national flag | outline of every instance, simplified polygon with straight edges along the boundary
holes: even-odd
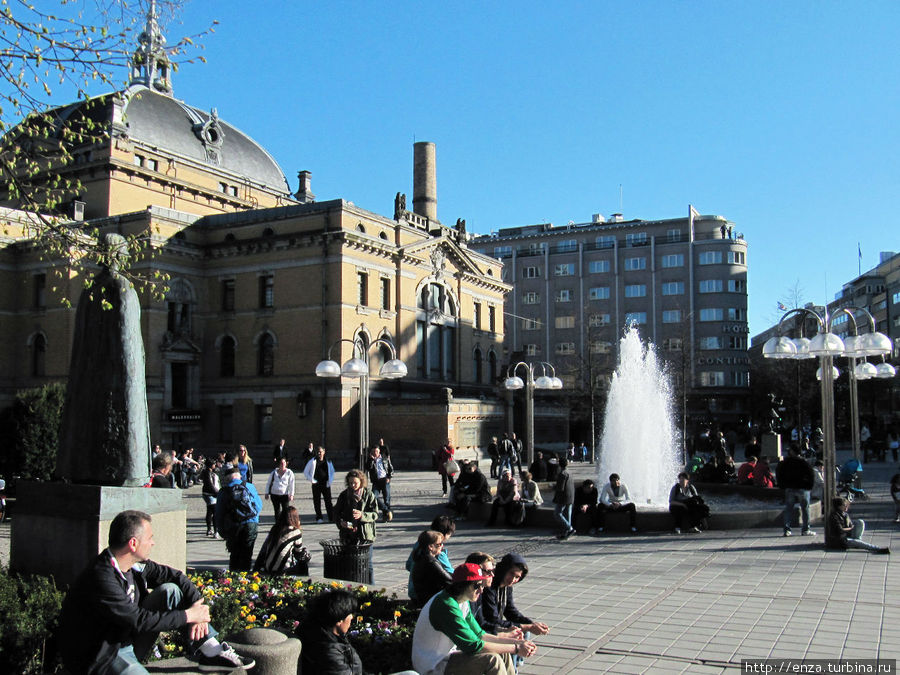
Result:
[[[788,309],[783,303],[779,301],[777,304],[778,309],[781,311],[787,311]]]

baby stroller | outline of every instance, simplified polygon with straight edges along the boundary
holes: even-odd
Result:
[[[837,495],[843,497],[852,502],[856,499],[863,500],[868,498],[865,492],[862,488],[857,488],[854,483],[859,473],[863,473],[863,467],[861,462],[856,459],[850,459],[836,470],[836,491]]]

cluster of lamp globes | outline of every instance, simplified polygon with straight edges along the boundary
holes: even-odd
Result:
[[[897,370],[890,364],[884,361],[876,365],[865,360],[872,355],[884,357],[892,352],[892,344],[889,337],[879,332],[874,332],[842,338],[832,332],[819,332],[812,340],[802,337],[792,339],[784,336],[772,337],[764,343],[762,353],[765,358],[780,359],[806,359],[831,356],[864,359],[854,367],[855,379],[860,380],[875,378],[887,379],[895,376]],[[839,377],[841,371],[832,366],[833,378]],[[816,373],[817,380],[821,380],[821,366]]]
[[[342,365],[332,360],[323,360],[317,365],[315,373],[318,377],[336,378],[343,376],[354,378],[361,378],[369,374],[369,366],[365,360],[354,356]],[[407,367],[400,359],[394,358],[384,363],[379,372],[380,377],[390,379],[397,379],[407,376]]]
[[[557,377],[544,374],[534,380],[534,387],[538,389],[562,389],[563,385],[562,380]],[[505,379],[504,384],[505,389],[510,390],[518,390],[525,387],[525,382],[519,377],[514,375]]]

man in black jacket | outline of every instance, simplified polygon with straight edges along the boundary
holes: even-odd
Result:
[[[134,510],[121,512],[112,521],[109,532],[109,545],[79,577],[70,588],[64,602],[60,622],[60,649],[66,668],[74,675],[127,673],[133,675],[147,672],[140,664],[154,644],[159,632],[180,629],[191,653],[203,665],[250,669],[254,664],[253,660],[239,655],[225,643],[218,642],[215,629],[209,624],[210,612],[199,591],[182,572],[148,560],[154,542],[150,515]]]
[[[815,482],[815,476],[812,468],[805,459],[801,458],[799,445],[792,443],[789,452],[789,456],[779,462],[776,471],[776,477],[779,488],[784,489],[785,503],[783,517],[784,537],[791,536],[791,526],[795,502],[799,503],[801,511],[802,535],[811,537],[815,534],[810,528],[810,518],[809,514],[810,492]]]
[[[484,588],[481,599],[485,631],[496,635],[517,629],[528,638],[528,634],[544,635],[550,632],[547,624],[531,620],[519,611],[513,600],[513,586],[527,577],[528,569],[525,559],[517,553],[507,553],[494,570],[491,586]]]
[[[575,531],[571,523],[575,491],[574,484],[567,470],[568,461],[564,458],[559,458],[559,465],[560,472],[557,478],[553,501],[555,505],[555,515],[563,530],[556,536],[560,539],[568,539]]]
[[[311,601],[309,615],[302,628],[300,637],[303,647],[301,655],[303,673],[310,673],[316,675],[362,675],[363,671],[360,657],[348,640],[346,636],[357,608],[355,599],[350,592],[341,589],[324,592]]]
[[[378,506],[381,511],[384,522],[388,522],[392,520],[390,483],[394,470],[389,456],[382,455],[380,445],[372,445],[365,465],[371,486],[377,500]]]

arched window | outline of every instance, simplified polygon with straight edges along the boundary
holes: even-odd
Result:
[[[473,370],[474,382],[479,384],[482,383],[483,375],[483,369],[482,352],[480,348],[475,348],[473,355]]]
[[[168,331],[174,335],[189,334],[191,330],[191,312],[193,301],[193,292],[189,283],[182,279],[176,279],[171,282],[166,298],[168,315],[167,324]]]
[[[438,282],[429,282],[419,291],[418,306],[420,311],[417,323],[417,365],[418,375],[423,378],[452,380],[456,378],[457,371],[456,338],[456,305],[449,290]]]
[[[489,368],[489,380],[491,384],[496,383],[497,379],[497,358],[496,354],[493,350],[490,351],[488,356]]]
[[[45,375],[46,341],[46,338],[41,334],[37,334],[32,342],[32,376],[40,377]]]
[[[272,335],[268,333],[264,333],[260,338],[258,342],[258,375],[263,376],[272,376],[274,373],[274,339]]]
[[[234,338],[230,336],[226,336],[221,340],[220,355],[220,377],[233,377],[235,374],[235,358],[236,344]]]

